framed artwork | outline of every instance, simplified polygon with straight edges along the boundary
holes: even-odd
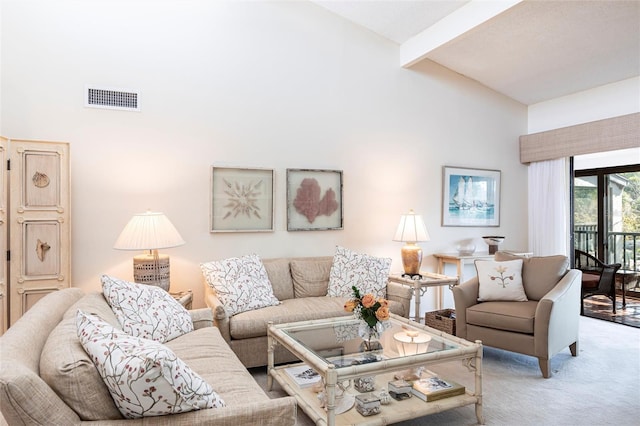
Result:
[[[210,232],[262,232],[274,230],[274,170],[258,168],[253,169],[247,168],[221,167],[211,166],[211,199]]]
[[[342,170],[287,169],[287,231],[332,230],[343,229],[343,193]]]
[[[500,226],[500,198],[501,172],[497,170],[491,170],[463,168],[444,166],[443,175],[442,226],[470,226],[475,227]]]

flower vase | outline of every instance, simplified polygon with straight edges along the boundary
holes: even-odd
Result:
[[[380,322],[377,322],[375,326],[371,327],[363,320],[359,325],[358,334],[363,340],[361,347],[361,352],[369,352],[382,349],[382,346],[379,341],[381,333],[384,331],[382,326]]]

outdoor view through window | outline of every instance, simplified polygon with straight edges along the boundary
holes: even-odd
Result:
[[[583,169],[575,168],[574,175],[573,203],[574,215],[574,247],[578,249],[594,255],[605,263],[618,263],[622,265],[621,270],[640,275],[640,164]],[[636,292],[640,296],[640,288],[637,284],[627,288],[628,293]]]

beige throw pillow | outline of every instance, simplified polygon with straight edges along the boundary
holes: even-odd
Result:
[[[479,292],[478,301],[482,302],[489,301],[526,301],[528,300],[524,290],[522,278],[522,259],[518,259],[510,261],[499,262],[488,260],[476,260],[475,263],[479,281]]]
[[[311,297],[319,297],[327,295],[329,281],[329,277],[332,265],[332,259],[325,260],[291,260],[291,273],[293,280],[294,292],[296,298]]]

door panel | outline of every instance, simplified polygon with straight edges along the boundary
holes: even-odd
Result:
[[[8,196],[7,187],[8,175],[7,166],[8,154],[7,156],[8,140],[0,136],[0,334],[4,333],[8,326],[8,264],[6,255],[7,251],[8,237],[7,213]]]
[[[10,307],[9,324],[13,324],[36,302],[50,292],[70,286],[70,235],[69,194],[69,146],[65,143],[22,141],[11,140],[9,146],[11,161],[9,198],[10,220],[10,254],[9,303]]]

